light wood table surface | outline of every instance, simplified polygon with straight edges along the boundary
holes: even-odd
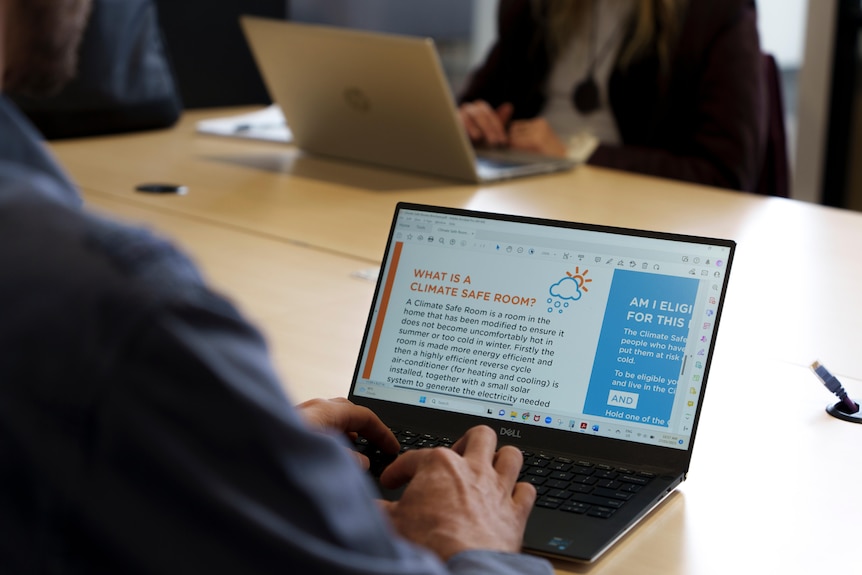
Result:
[[[782,199],[764,198],[586,167],[566,174],[526,179],[489,186],[470,186],[305,156],[290,146],[218,139],[193,134],[194,120],[219,113],[191,114],[174,130],[58,143],[52,146],[94,209],[152,227],[186,247],[216,287],[232,297],[269,338],[277,367],[293,400],[347,394],[374,284],[351,274],[379,263],[395,202],[409,201],[731,238],[739,245],[688,481],[652,515],[594,565],[556,564],[559,573],[623,574],[802,573],[855,572],[854,552],[862,506],[854,489],[862,476],[861,426],[833,419],[823,409],[834,400],[806,367],[818,358],[840,377],[851,394],[862,399],[862,305],[857,297],[862,280],[862,215]],[[191,187],[187,196],[146,196],[132,190],[143,181],[174,181]]]
[[[862,324],[862,306],[853,305],[862,277],[858,248],[862,247],[862,214],[777,198],[768,198],[584,166],[569,173],[516,180],[485,186],[473,186],[305,155],[292,146],[195,135],[195,121],[227,110],[188,113],[176,128],[164,131],[62,142],[52,147],[89,196],[110,197],[158,211],[298,245],[307,245],[377,264],[381,257],[395,204],[404,201],[735,239],[739,246],[721,338],[741,339],[743,349],[804,366],[819,358],[837,374],[862,379],[862,354],[858,354],[858,333]],[[135,184],[165,180],[189,186],[186,196],[145,195],[134,191]]]

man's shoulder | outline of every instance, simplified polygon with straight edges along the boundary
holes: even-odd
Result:
[[[144,228],[111,220],[83,209],[76,197],[63,189],[64,183],[37,172],[14,167],[0,170],[0,266],[10,280],[0,287],[1,302],[10,303],[10,297],[21,298],[41,297],[57,301],[67,300],[95,306],[103,298],[129,298],[144,307],[146,303],[173,299],[203,289],[203,282],[194,265],[171,242]]]
[[[31,178],[8,187],[0,177],[0,292],[0,350],[0,376],[25,377],[36,384],[31,390],[43,389],[46,400],[68,406],[83,404],[100,392],[106,373],[125,364],[127,355],[135,352],[138,341],[174,318],[204,313],[239,322],[240,316],[230,303],[207,288],[194,265],[171,242],[150,231],[93,214],[72,202],[62,202],[62,191],[55,190],[56,180]]]

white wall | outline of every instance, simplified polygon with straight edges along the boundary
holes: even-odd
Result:
[[[798,142],[796,150],[796,162],[794,176],[794,198],[818,203],[822,195],[821,185],[823,174],[829,112],[829,101],[831,90],[835,27],[838,0],[818,0],[811,3],[807,12],[806,41],[802,68],[798,80]]]
[[[764,50],[773,54],[782,68],[799,68],[802,63],[804,51],[808,0],[758,0],[759,27],[761,38],[761,43]]]
[[[485,55],[490,47],[496,39],[497,7],[498,0],[473,0],[473,22],[472,33],[471,66],[475,66],[484,60]]]

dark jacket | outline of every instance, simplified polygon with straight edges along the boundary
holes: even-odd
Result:
[[[589,160],[591,164],[734,189],[753,191],[757,184],[765,147],[766,107],[754,0],[690,0],[670,61],[670,72],[662,75],[655,50],[623,69],[618,64],[610,79],[609,96],[623,144],[619,146],[601,145]],[[544,33],[528,0],[500,0],[498,39],[484,63],[474,72],[460,101],[483,99],[495,106],[508,101],[515,105],[515,119],[539,116],[545,104],[547,79],[552,68],[545,47]]]

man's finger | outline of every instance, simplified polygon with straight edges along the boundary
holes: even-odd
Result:
[[[368,457],[363,454],[356,452],[351,450],[351,452],[357,460],[359,464],[362,469],[367,470],[370,468],[370,461]]]
[[[497,438],[497,434],[489,427],[482,425],[470,429],[458,440],[452,445],[452,450],[462,456],[491,460],[496,452]]]
[[[520,513],[523,520],[526,521],[534,505],[537,495],[536,488],[531,484],[524,482],[520,482],[515,484],[512,495],[512,499]]]
[[[298,406],[303,417],[309,422],[319,427],[332,429],[348,433],[357,433],[365,437],[372,443],[387,453],[396,453],[400,447],[396,438],[389,428],[368,408],[356,405],[344,398],[337,398],[329,400],[314,399],[303,403]]]
[[[397,504],[397,502],[382,499],[378,499],[377,502],[378,506],[384,514],[389,515]]]
[[[514,483],[519,475],[523,462],[523,456],[520,450],[513,446],[503,446],[496,453],[493,466],[496,472],[506,481]]]
[[[380,477],[380,484],[387,489],[395,489],[404,485],[410,481],[415,475],[421,464],[423,457],[427,455],[426,450],[416,450],[414,451],[407,451],[399,456],[385,468]]]

